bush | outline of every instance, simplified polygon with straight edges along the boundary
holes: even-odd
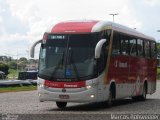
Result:
[[[8,63],[10,64],[9,65],[10,69],[14,69],[15,71],[17,68],[17,62],[16,61],[12,61]]]

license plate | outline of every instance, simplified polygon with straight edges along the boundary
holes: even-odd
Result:
[[[69,99],[69,95],[59,95],[59,98],[62,99]]]

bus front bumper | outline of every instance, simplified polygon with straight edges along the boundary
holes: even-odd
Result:
[[[38,89],[38,93],[39,99],[41,102],[46,101],[55,101],[70,102],[96,102],[97,98],[97,92],[96,88],[94,88],[76,92],[57,92],[49,91],[45,89],[40,89],[42,88]]]

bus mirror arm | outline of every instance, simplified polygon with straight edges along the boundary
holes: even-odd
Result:
[[[33,58],[34,58],[34,54],[36,45],[43,42],[41,41],[43,40],[38,40],[31,46],[30,53],[30,57]]]
[[[101,39],[97,44],[95,48],[95,59],[96,59],[100,58],[101,50],[103,45],[106,41],[106,39]]]

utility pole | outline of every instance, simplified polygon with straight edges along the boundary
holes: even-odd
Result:
[[[157,42],[158,43],[160,43],[159,41],[160,41],[159,39]],[[157,30],[157,32],[160,32],[160,30]]]
[[[114,21],[114,16],[119,15],[118,13],[113,13],[108,15],[112,15],[113,17],[113,23]]]

